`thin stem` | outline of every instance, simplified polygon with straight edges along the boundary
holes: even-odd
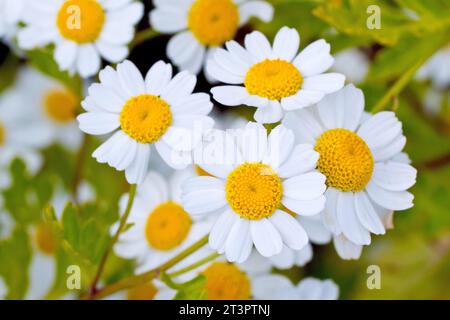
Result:
[[[210,255],[182,269],[181,269],[178,271],[167,274],[170,278],[176,277],[183,274],[196,269],[201,266],[215,259],[221,255],[217,253],[214,253]]]
[[[388,91],[377,103],[372,109],[371,112],[374,113],[384,110],[388,105],[391,102],[395,103],[395,99],[411,80],[424,62],[425,61],[421,60],[415,64],[404,73],[394,84]]]
[[[158,32],[150,28],[149,28],[147,29],[146,29],[136,33],[134,40],[130,43],[130,50],[134,49],[133,48],[146,41],[153,38],[158,35]]]
[[[209,236],[207,235],[189,247],[167,262],[160,266],[154,269],[142,274],[128,277],[120,280],[110,285],[106,286],[102,289],[89,296],[90,299],[100,299],[115,293],[119,291],[145,283],[147,283],[158,277],[162,273],[166,271],[175,265],[207,244]]]
[[[89,295],[94,296],[97,291],[97,285],[100,278],[104,270],[106,263],[111,252],[121,233],[125,226],[133,204],[136,192],[136,186],[134,183],[130,188],[128,201],[125,212],[121,218],[119,226],[114,236],[109,243],[107,248],[103,255],[98,268],[97,272],[93,281],[91,285]]]
[[[439,169],[448,165],[450,165],[450,152],[447,153],[432,159],[427,160],[422,163],[417,165],[417,167],[421,170],[435,170]]]
[[[78,152],[76,160],[73,178],[72,182],[71,189],[72,198],[75,203],[78,203],[78,188],[83,178],[85,158],[88,151],[91,139],[90,135],[83,134],[82,144]]]

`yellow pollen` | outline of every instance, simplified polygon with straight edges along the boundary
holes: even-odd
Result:
[[[158,288],[151,283],[146,283],[148,284],[143,284],[133,287],[127,291],[127,300],[153,300],[158,291]]]
[[[213,176],[210,174],[199,166],[197,165],[195,165],[195,171],[198,176]]]
[[[205,288],[207,292],[207,296],[209,300],[245,300],[250,299],[250,281],[247,275],[236,267],[235,265],[223,262],[215,262],[205,269],[202,273],[206,278]]]
[[[190,230],[192,223],[190,216],[186,212],[179,204],[172,202],[167,202],[160,205],[152,211],[147,220],[145,231],[147,240],[151,247],[160,250],[170,250],[181,244],[186,238]]]
[[[62,37],[80,44],[94,42],[99,36],[103,28],[105,20],[105,13],[102,7],[97,0],[66,0],[62,5],[57,15],[57,26]]]
[[[49,255],[53,255],[56,251],[58,246],[57,245],[57,241],[55,237],[55,235],[49,225],[45,224],[46,223],[42,223],[37,226],[35,237],[36,241],[37,249],[44,254]]]
[[[371,178],[374,166],[374,160],[371,152],[365,141],[356,134],[346,129],[332,129],[323,133],[316,142],[315,149],[320,155],[318,166],[319,171],[325,175],[327,179],[327,185],[338,189],[344,192],[352,191],[357,192],[363,190]]]
[[[267,165],[258,163],[244,163],[235,169],[228,175],[226,183],[226,198],[231,208],[243,218],[253,220],[257,220],[271,216],[276,209],[280,207],[282,195],[282,185],[281,180],[271,167]]]
[[[267,59],[252,66],[247,73],[244,82],[244,84],[249,94],[255,95],[273,100],[280,100],[283,98],[291,96],[297,93],[301,88],[303,81],[302,75],[294,65],[284,60],[269,60]]]
[[[3,145],[5,143],[6,139],[6,131],[4,126],[0,121],[0,145]]]
[[[207,46],[222,46],[226,41],[231,40],[235,37],[239,26],[239,19],[240,21],[238,6],[231,0],[196,0],[192,5],[188,17],[188,27],[199,42]]]
[[[73,121],[75,119],[78,102],[77,98],[72,92],[65,90],[51,90],[45,94],[43,104],[44,109],[47,114],[52,121],[63,124]]]
[[[120,122],[122,130],[132,138],[141,143],[153,143],[159,140],[165,133],[172,123],[172,115],[169,104],[157,96],[148,94],[143,94],[132,98],[127,101],[120,115]]]

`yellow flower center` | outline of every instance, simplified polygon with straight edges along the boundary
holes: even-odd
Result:
[[[77,98],[72,92],[65,90],[51,90],[45,94],[43,104],[44,109],[47,114],[52,121],[63,124],[73,121],[75,119],[78,102]]]
[[[3,145],[5,143],[6,139],[6,131],[4,126],[0,121],[0,145]]]
[[[301,88],[303,81],[302,75],[294,65],[286,61],[278,59],[276,60],[269,60],[267,59],[252,66],[247,73],[244,82],[244,84],[249,94],[255,95],[273,100],[280,100],[283,98],[291,96],[297,93]]]
[[[148,283],[139,285],[133,287],[127,291],[127,300],[153,300],[158,291],[158,288],[151,283]]]
[[[169,106],[167,102],[155,95],[143,94],[132,98],[127,101],[120,115],[120,122],[122,130],[135,140],[141,143],[153,143],[160,139],[171,125],[172,121],[172,114]]]
[[[199,42],[208,46],[222,46],[225,42],[234,38],[238,30],[240,17],[237,5],[231,0],[196,0],[191,7],[188,17],[188,27]]]
[[[235,169],[228,175],[226,183],[226,198],[232,209],[242,217],[251,220],[257,220],[271,216],[276,209],[280,206],[282,195],[282,185],[281,180],[271,167],[267,165],[258,163],[244,163]]]
[[[99,36],[102,30],[105,20],[105,13],[102,7],[97,0],[66,0],[61,7],[57,15],[57,26],[62,37],[80,44],[94,42]]]
[[[250,299],[250,295],[251,291],[250,286],[250,281],[246,274],[240,270],[233,264],[222,262],[215,262],[205,269],[202,273],[206,278],[206,282],[205,287],[207,294],[209,300],[245,300]]]
[[[190,216],[186,212],[179,204],[172,202],[167,202],[158,206],[149,216],[147,220],[145,232],[146,234],[146,238],[150,246],[159,250],[170,250],[181,244],[186,238],[190,230],[192,223]]]
[[[352,191],[357,192],[363,190],[369,181],[372,175],[374,166],[374,160],[371,152],[365,141],[356,134],[346,129],[332,129],[323,133],[316,142],[315,149],[320,155],[318,163],[318,168],[327,178],[327,185],[338,189],[344,192]]]
[[[49,255],[54,255],[57,250],[58,244],[57,246],[57,241],[55,235],[49,225],[45,224],[46,223],[42,223],[37,226],[35,237],[37,248],[38,250],[44,254]]]

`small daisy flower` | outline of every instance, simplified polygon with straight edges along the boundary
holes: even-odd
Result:
[[[14,36],[18,29],[18,24],[22,17],[24,4],[24,0],[0,0],[0,40],[4,38],[8,39]]]
[[[161,61],[153,65],[144,79],[134,64],[129,61],[125,61],[117,66],[117,71],[108,66],[100,72],[100,83],[94,84],[89,88],[89,95],[82,103],[83,108],[88,112],[78,116],[79,126],[82,131],[94,135],[103,135],[113,132],[115,133],[92,154],[101,163],[106,163],[120,171],[124,170],[129,183],[141,183],[146,175],[152,144],[167,164],[177,169],[185,168],[189,163],[182,161],[184,156],[177,157],[178,154],[185,154],[191,151],[201,139],[202,132],[210,129],[213,125],[213,120],[207,116],[213,107],[208,94],[202,93],[191,94],[196,84],[196,77],[186,72],[181,72],[172,78],[172,66]]]
[[[439,89],[447,89],[450,85],[450,44],[446,48],[442,49],[433,55],[419,70],[417,74],[417,78],[421,80],[428,79],[432,81],[433,86]]]
[[[337,91],[343,87],[345,79],[343,75],[335,73],[323,73],[333,65],[334,60],[330,53],[330,45],[322,39],[311,44],[298,54],[300,39],[298,32],[294,29],[283,27],[276,35],[273,47],[261,32],[256,31],[246,36],[245,41],[245,49],[233,40],[226,43],[226,50],[218,48],[212,58],[208,61],[207,68],[208,73],[217,80],[230,85],[214,87],[211,91],[215,99],[224,105],[233,106],[246,105],[256,107],[255,120],[260,123],[275,123],[282,119],[284,112],[301,109],[313,105],[319,101],[327,94]]]
[[[15,87],[19,101],[15,104],[23,104],[27,113],[27,117],[39,127],[39,131],[27,131],[30,136],[35,136],[40,139],[43,146],[47,146],[53,143],[59,143],[70,150],[77,150],[81,142],[82,134],[78,128],[76,120],[76,114],[80,105],[80,99],[74,92],[52,79],[31,68],[25,68],[20,71]]]
[[[178,33],[168,42],[167,54],[176,66],[183,70],[187,70],[194,74],[198,74],[209,56],[210,58],[216,49],[224,45],[226,41],[234,39],[240,26],[244,25],[253,16],[257,17],[266,22],[271,21],[273,14],[273,7],[265,1],[243,0],[154,0],[155,9],[150,14],[150,22],[156,31],[167,33]]]
[[[129,259],[136,259],[138,265],[136,269],[137,274],[157,267],[166,262],[207,234],[211,227],[211,222],[207,219],[195,220],[182,208],[180,196],[181,190],[180,185],[191,173],[187,171],[176,171],[167,183],[161,175],[155,172],[150,172],[142,184],[138,186],[136,194],[129,218],[127,222],[134,225],[121,234],[115,248],[116,255]],[[181,262],[173,269],[176,271],[193,263],[211,253],[210,248],[204,247]],[[128,200],[128,194],[121,199],[120,206],[123,213]],[[184,280],[193,275],[188,273],[181,276]],[[111,228],[113,234],[117,229],[118,223]]]
[[[308,243],[308,236],[296,219],[282,209],[282,206],[301,215],[315,215],[323,209],[324,203],[325,177],[314,170],[319,155],[308,145],[294,145],[294,137],[292,132],[281,125],[277,127],[267,137],[267,132],[261,124],[249,123],[244,129],[237,132],[235,140],[229,138],[231,134],[227,130],[224,140],[217,143],[217,158],[207,162],[197,163],[201,168],[213,176],[192,177],[184,183],[182,200],[186,210],[195,216],[210,215],[216,213],[220,214],[210,233],[209,245],[220,253],[224,253],[230,262],[244,262],[249,256],[254,245],[261,255],[269,257],[280,253],[284,244],[293,249],[300,250]],[[230,162],[220,158],[222,154],[231,158]]]
[[[379,235],[385,233],[386,225],[384,219],[393,210],[405,210],[413,206],[413,195],[406,191],[415,184],[417,172],[413,167],[397,160],[407,141],[402,132],[402,125],[393,112],[381,112],[364,118],[364,97],[362,91],[349,84],[340,91],[328,96],[318,103],[317,107],[301,110],[286,117],[283,123],[294,130],[300,142],[311,143],[320,155],[317,167],[319,171],[325,175],[328,188],[326,192],[326,203],[322,218],[325,225],[335,236],[342,235],[356,245],[368,245],[371,241],[371,233]]]
[[[296,285],[293,285],[290,280],[283,276],[274,274],[257,277],[253,282],[253,290],[254,298],[260,300],[337,300],[339,295],[339,287],[331,280],[321,280],[313,278],[305,278]]]
[[[142,17],[144,8],[142,3],[134,0],[113,1],[103,0],[74,0],[36,1],[32,0],[27,2],[27,7],[23,14],[26,25],[18,34],[19,47],[26,50],[44,47],[50,44],[55,44],[54,57],[61,70],[66,70],[72,73],[76,72],[83,77],[94,76],[101,67],[101,58],[113,63],[119,62],[126,58],[129,52],[128,43],[133,39],[135,31],[134,27]]]

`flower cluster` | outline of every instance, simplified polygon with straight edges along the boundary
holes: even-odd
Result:
[[[383,111],[373,114],[366,111],[364,92],[346,81],[344,74],[329,71],[335,62],[329,43],[322,38],[301,47],[299,33],[295,28],[281,27],[272,43],[261,31],[251,31],[239,38],[238,33],[253,17],[267,23],[273,19],[273,7],[263,0],[154,0],[154,9],[147,15],[154,32],[173,34],[167,44],[167,56],[173,64],[159,60],[143,73],[129,56],[137,25],[144,15],[144,4],[134,0],[0,0],[0,37],[26,56],[36,51],[50,51],[59,71],[82,80],[82,95],[28,66],[20,70],[14,87],[0,98],[0,167],[5,168],[15,156],[21,155],[34,173],[43,165],[38,150],[59,141],[69,150],[83,149],[82,140],[90,136],[99,136],[100,145],[91,153],[97,162],[123,172],[132,189],[119,200],[120,217],[109,229],[111,247],[118,257],[133,260],[135,274],[141,274],[173,262],[166,276],[119,293],[115,298],[148,299],[170,299],[178,295],[171,282],[187,282],[197,277],[204,279],[203,289],[208,299],[337,299],[339,290],[334,281],[306,278],[294,286],[286,277],[271,272],[272,268],[285,269],[304,265],[313,259],[313,246],[333,243],[341,259],[359,259],[363,246],[371,245],[372,235],[383,235],[392,225],[393,213],[413,207],[413,195],[408,191],[416,182],[416,171],[403,151],[406,142],[401,123],[393,111]],[[56,238],[44,223],[34,227],[34,250],[42,256],[54,255]],[[229,117],[213,109],[218,105],[233,114],[232,107],[256,108],[251,120],[237,115]],[[202,71],[212,87],[210,92],[197,92],[197,76]],[[91,294],[95,297],[104,265],[100,265]],[[80,204],[95,198],[91,190],[83,197],[77,189]],[[437,66],[436,57],[422,73],[432,72]],[[441,84],[445,79],[443,70],[435,80]],[[1,185],[9,185],[8,177],[0,177]],[[29,297],[41,297],[45,292],[34,292]],[[0,276],[0,294],[5,286]],[[55,210],[60,221],[62,208]],[[105,251],[105,262],[110,252]]]

